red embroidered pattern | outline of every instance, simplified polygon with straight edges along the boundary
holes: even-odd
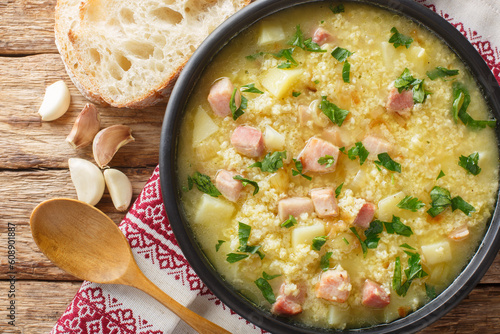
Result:
[[[235,313],[214,296],[197,276],[180,251],[167,219],[161,196],[158,167],[153,174],[129,212],[120,225],[122,231],[128,239],[135,252],[152,265],[158,268],[192,291],[197,291],[199,295],[204,296],[216,307],[221,308],[253,328],[258,328]],[[125,308],[121,302],[114,296],[104,293],[102,289],[89,282],[84,282],[79,291],[50,334],[85,334],[90,333],[109,334],[159,334],[164,333],[156,328],[146,320],[134,315],[133,310]],[[485,41],[476,31],[467,28],[442,11],[438,13],[459,30],[472,44],[479,52],[493,72],[496,78],[500,82],[500,60],[498,48],[493,48],[489,41]],[[436,12],[436,7],[427,0],[415,0]]]

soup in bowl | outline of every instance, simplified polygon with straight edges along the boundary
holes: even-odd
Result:
[[[423,306],[445,295],[475,254],[489,226],[496,203],[498,188],[498,149],[491,103],[466,64],[442,39],[416,21],[374,4],[314,2],[280,10],[243,29],[219,51],[210,39],[200,49],[208,60],[186,68],[201,74],[182,95],[186,103],[174,94],[169,104],[163,143],[168,143],[168,152],[161,159],[170,169],[161,174],[168,215],[177,238],[182,233],[196,251],[179,241],[189,260],[203,258],[205,270],[193,265],[201,277],[213,266],[208,286],[232,308],[235,304],[221,289],[229,290],[247,303],[247,307],[264,319],[259,325],[271,330],[275,324],[297,324],[295,328],[331,330],[371,328],[409,317]],[[497,251],[492,249],[480,271],[484,272]],[[448,297],[438,306],[457,304]],[[181,104],[183,113],[174,110]],[[219,35],[228,27],[222,25]]]

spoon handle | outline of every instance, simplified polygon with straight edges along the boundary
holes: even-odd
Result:
[[[150,295],[169,309],[183,320],[194,329],[200,333],[215,334],[232,334],[230,332],[217,325],[195,313],[179,303],[165,293],[146,277],[142,272],[138,272],[138,274],[133,281],[129,281],[128,285],[135,287]]]

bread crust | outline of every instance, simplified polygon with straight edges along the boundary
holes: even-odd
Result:
[[[94,103],[104,106],[110,106],[122,108],[129,108],[142,109],[168,99],[178,76],[195,49],[206,36],[200,36],[200,41],[190,47],[191,52],[182,57],[178,57],[173,63],[169,64],[168,71],[158,72],[159,76],[154,84],[145,87],[143,92],[136,95],[132,88],[128,91],[121,86],[120,94],[111,94],[107,91],[106,82],[102,78],[113,83],[113,79],[106,73],[97,72],[101,70],[90,61],[87,53],[90,38],[85,33],[85,25],[89,25],[88,16],[94,14],[91,9],[100,5],[100,0],[57,0],[55,15],[55,42],[68,75],[84,97]],[[221,6],[231,4],[228,8],[234,8],[227,16],[249,4],[251,0],[217,0],[212,2]],[[122,0],[106,0],[117,3],[117,8],[122,4]],[[110,45],[108,51],[113,49],[113,40],[109,39]],[[189,2],[189,0],[175,0],[179,2]],[[99,14],[91,19],[99,18]],[[115,55],[111,51],[109,55]],[[137,71],[137,67],[133,68]]]

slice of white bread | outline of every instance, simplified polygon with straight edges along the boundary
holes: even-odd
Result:
[[[75,85],[85,97],[95,103],[106,104],[117,107],[142,108],[152,105],[168,97],[181,69],[194,51],[215,28],[231,15],[248,4],[251,0],[58,0],[55,15],[55,29],[56,43],[68,73]]]

